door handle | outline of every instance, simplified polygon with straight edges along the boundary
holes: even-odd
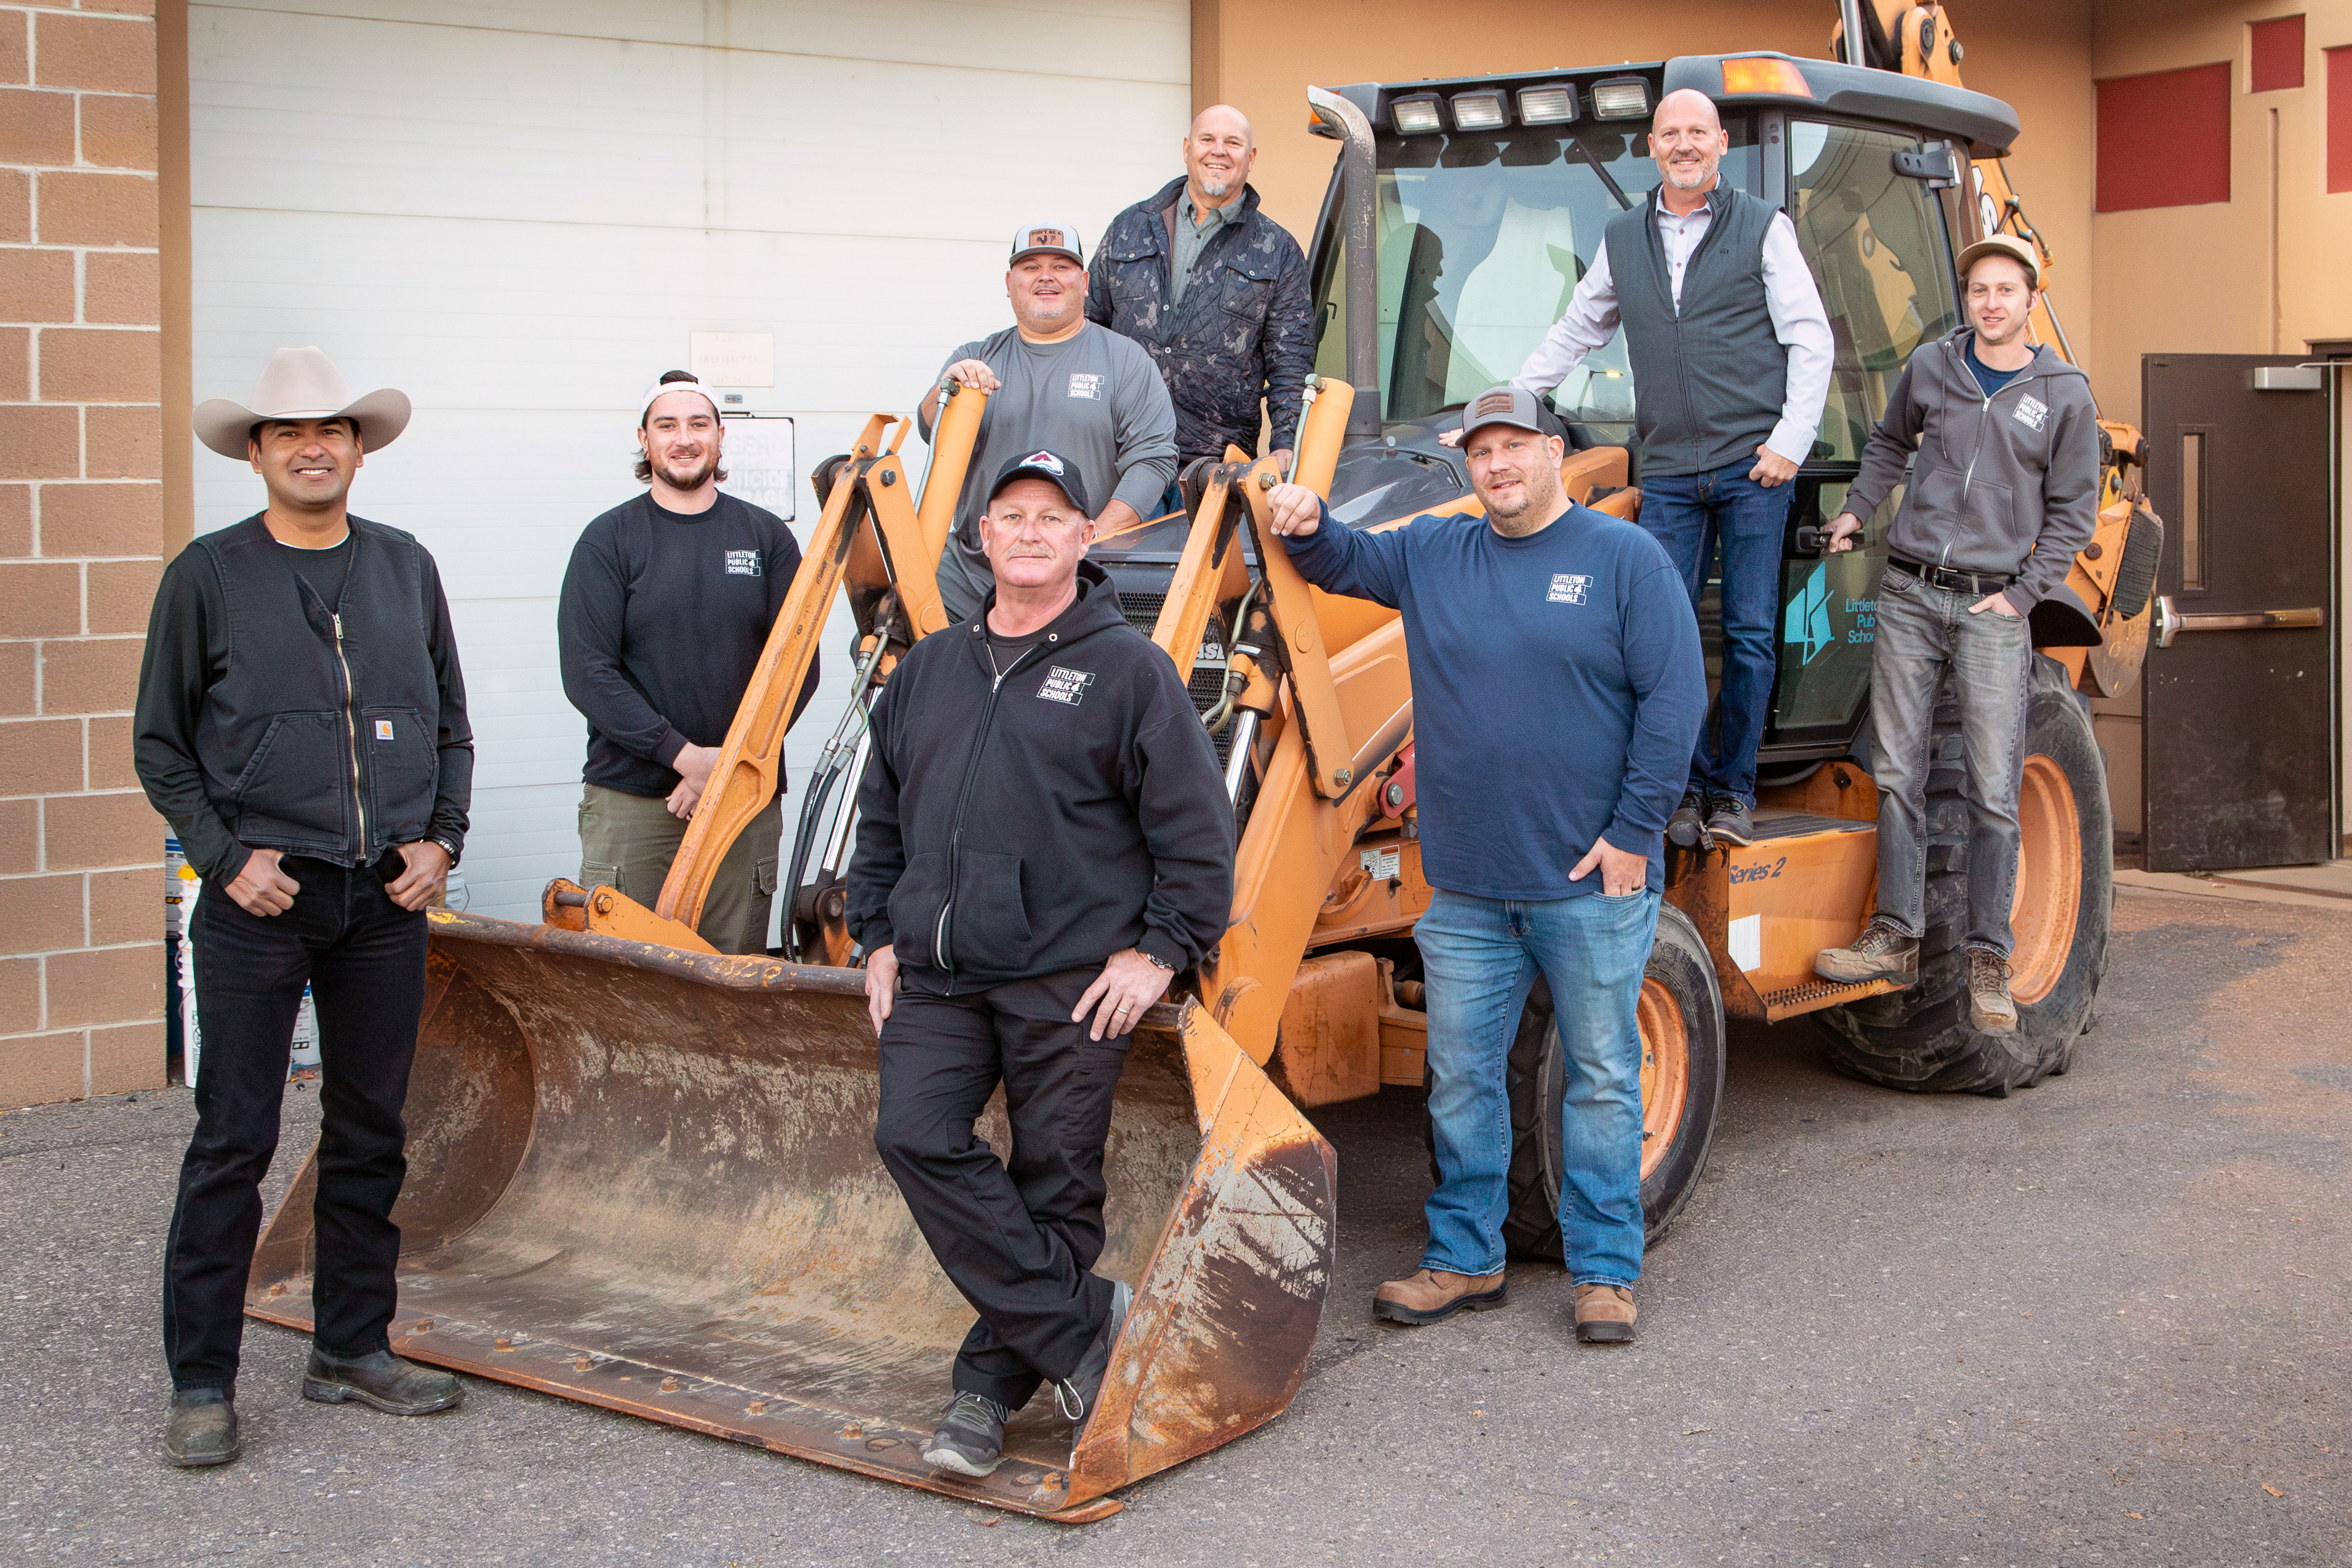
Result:
[[[2180,633],[2282,628],[2312,628],[2325,626],[2324,609],[2318,607],[2228,614],[2183,614],[2177,610],[2169,595],[2158,596],[2154,628],[2156,647],[2168,648]]]

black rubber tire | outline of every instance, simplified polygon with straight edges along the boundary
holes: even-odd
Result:
[[[1908,1091],[2005,1094],[2067,1071],[2077,1039],[2088,1029],[2105,968],[2114,895],[2113,821],[2103,754],[2096,744],[2087,700],[2071,688],[2063,666],[2037,653],[2030,679],[2025,751],[2056,763],[2072,790],[2081,832],[2082,875],[2074,940],[2057,982],[2038,1002],[2020,1007],[2019,1029],[2010,1036],[1983,1035],[1970,1027],[1966,984],[1967,817],[1957,704],[1947,696],[1938,701],[1927,795],[1929,837],[1927,930],[1921,944],[1921,980],[1914,986],[1821,1014],[1830,1060],[1839,1070],[1879,1085]]]
[[[1679,909],[1663,906],[1645,975],[1662,985],[1684,1015],[1690,1058],[1690,1088],[1668,1152],[1641,1184],[1645,1232],[1652,1244],[1661,1239],[1691,1194],[1709,1150],[1721,1104],[1726,1058],[1726,1022],[1713,963],[1695,926]],[[1565,1262],[1559,1215],[1564,1060],[1548,984],[1539,975],[1524,1010],[1509,1058],[1507,1082],[1514,1150],[1507,1182],[1509,1205],[1502,1228],[1507,1251],[1515,1257]]]

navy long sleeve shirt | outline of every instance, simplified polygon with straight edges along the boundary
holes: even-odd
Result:
[[[1601,891],[1598,868],[1574,882],[1569,873],[1598,839],[1649,858],[1648,888],[1664,891],[1663,832],[1684,791],[1707,700],[1701,641],[1686,593],[1663,548],[1639,526],[1578,505],[1548,527],[1521,540],[1502,537],[1481,517],[1423,515],[1382,532],[1356,532],[1325,519],[1315,534],[1284,541],[1297,569],[1315,585],[1402,611],[1414,695],[1415,763],[1424,877],[1435,888],[1496,900],[1549,900]]]

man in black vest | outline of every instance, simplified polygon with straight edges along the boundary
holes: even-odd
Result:
[[[1666,833],[1676,845],[1751,843],[1757,754],[1775,679],[1780,566],[1794,478],[1812,447],[1833,365],[1833,339],[1818,289],[1787,215],[1722,182],[1717,167],[1730,142],[1712,101],[1689,89],[1668,94],[1657,106],[1649,144],[1664,180],[1649,196],[1612,219],[1565,313],[1518,371],[1513,384],[1546,395],[1623,324],[1636,391],[1641,520],[1680,569],[1695,614],[1721,546],[1722,685],[1701,733],[1686,791]]]
[[[135,763],[150,800],[173,826],[205,885],[189,923],[203,1050],[194,1095],[199,1121],[184,1162],[164,1260],[163,1338],[173,1386],[164,1453],[175,1466],[222,1465],[240,1452],[234,1407],[245,1289],[262,1212],[258,1189],[275,1154],[294,1022],[306,981],[313,992],[323,1061],[313,1299],[316,1331],[302,1396],[414,1415],[457,1405],[457,1380],[392,1356],[388,1342],[400,1233],[389,1217],[405,1174],[403,1110],[425,986],[426,915],[464,846],[474,755],[457,656],[436,563],[411,535],[348,514],[346,495],[365,452],[387,446],[408,423],[408,398],[389,389],[357,399],[320,349],[278,350],[248,406],[216,398],[194,410],[198,438],[262,475],[269,502],[256,517],[197,539],[166,567],[151,616],[135,716]]]

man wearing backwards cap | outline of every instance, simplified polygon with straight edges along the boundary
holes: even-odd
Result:
[[[1309,583],[1402,611],[1414,692],[1423,871],[1436,892],[1415,931],[1427,984],[1429,1108],[1439,1180],[1426,1205],[1430,1239],[1419,1271],[1377,1288],[1376,1314],[1414,1325],[1503,1304],[1510,1130],[1506,1074],[1522,999],[1538,972],[1547,977],[1567,1062],[1559,1218],[1580,1341],[1630,1342],[1643,1255],[1641,1048],[1635,1011],[1664,891],[1663,834],[1682,789],[1707,700],[1698,629],[1679,574],[1662,546],[1640,527],[1570,502],[1558,478],[1564,445],[1536,393],[1514,385],[1493,388],[1466,405],[1461,443],[1485,517],[1425,515],[1380,533],[1335,527],[1314,491],[1290,484],[1270,491],[1271,526]]]
[[[2021,841],[2018,810],[2032,642],[2027,617],[2040,601],[2060,588],[2095,527],[2100,485],[2097,410],[2084,374],[2026,335],[2038,286],[2038,258],[2027,242],[2000,235],[1968,246],[1958,259],[1969,326],[1915,351],[1863,456],[1861,470],[1831,529],[1831,551],[1851,550],[1864,523],[1909,472],[1904,502],[1889,533],[1872,666],[1873,760],[1880,795],[1877,910],[1857,942],[1819,954],[1815,971],[1832,981],[1917,980],[1920,936],[1927,931],[1925,790],[1935,705],[1947,682],[1960,706],[1969,825],[1966,938],[1971,1025],[1984,1033],[2013,1033],[2018,1015],[2010,989],[2011,914]]]
[[[944,606],[957,621],[975,616],[990,585],[990,566],[980,539],[979,520],[987,504],[983,479],[1012,458],[1044,447],[1063,455],[1101,487],[1093,521],[1107,534],[1155,513],[1176,467],[1176,416],[1168,391],[1148,352],[1130,338],[1087,321],[1085,310],[1088,282],[1076,229],[1043,223],[1015,230],[1005,285],[1016,324],[954,349],[940,376],[991,394],[939,576]],[[919,406],[927,439],[940,397],[936,384]]]
[[[649,490],[592,521],[575,545],[561,592],[558,627],[564,692],[590,725],[579,824],[584,886],[610,886],[649,908],[657,899],[801,559],[796,539],[782,519],[720,490],[723,427],[716,404],[689,372],[668,371],[642,397],[635,476]],[[709,892],[697,930],[722,954],[765,952],[781,834],[780,795],[735,838]],[[795,720],[814,689],[819,670],[814,655],[793,714]]]
[[[197,538],[165,567],[148,627],[134,721],[134,764],[150,800],[173,826],[205,885],[188,923],[204,1048],[194,1095],[198,1121],[184,1161],[166,1250],[163,1332],[173,1390],[163,1448],[171,1464],[223,1465],[241,1451],[234,1406],[245,1294],[262,1209],[258,1188],[276,1151],[292,1031],[306,981],[315,1000],[325,1070],[315,1213],[314,1341],[301,1390],[306,1399],[418,1415],[458,1404],[457,1380],[389,1353],[399,1232],[389,1217],[405,1174],[403,1109],[425,984],[426,908],[464,847],[474,758],[461,671],[436,563],[410,534],[349,514],[347,493],[364,456],[391,444],[409,422],[409,399],[391,389],[353,399],[341,374],[318,348],[278,350],[248,405],[215,398],[194,411],[203,444],[261,475],[268,501],[257,516]]]
[[[1037,448],[1006,461],[987,486],[980,534],[995,584],[978,619],[920,641],[899,665],[872,714],[873,752],[860,787],[858,842],[848,874],[847,929],[866,952],[866,988],[880,1045],[877,1145],[941,1268],[979,1314],[952,1366],[953,1396],[923,1458],[947,1470],[984,1477],[1001,1462],[1003,1423],[1049,1381],[1062,1418],[1082,1427],[1095,1406],[1125,1313],[1129,1288],[1089,1272],[1105,1246],[1103,1149],[1132,1026],[1179,972],[1193,967],[1226,928],[1232,898],[1233,816],[1213,749],[1172,662],[1124,618],[1104,573],[1083,559],[1094,531],[1083,467],[1066,454]],[[1013,1138],[1003,1159],[974,1133],[974,1122],[1002,1081]]]

